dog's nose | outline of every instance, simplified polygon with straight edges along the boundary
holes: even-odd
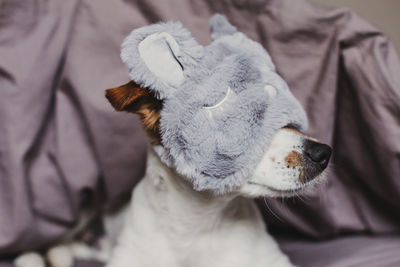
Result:
[[[327,165],[329,161],[332,151],[332,150],[328,145],[324,144],[323,144],[309,140],[307,140],[307,144],[305,146],[305,155],[315,163],[317,163],[320,167],[324,169]]]

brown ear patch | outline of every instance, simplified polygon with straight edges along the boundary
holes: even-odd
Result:
[[[107,89],[106,92],[106,97],[117,111],[130,111],[134,112],[134,109],[138,107],[137,103],[140,98],[150,94],[148,90],[143,89],[131,80],[130,82],[121,86],[115,88]]]
[[[142,88],[131,80],[130,82],[124,85],[106,90],[106,97],[112,105],[117,111],[125,111],[135,113],[139,115],[145,130],[152,144],[160,144],[161,140],[159,120],[160,120],[160,113],[162,106],[162,101],[157,99],[153,93],[147,89]]]

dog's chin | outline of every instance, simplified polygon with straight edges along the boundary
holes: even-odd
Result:
[[[264,183],[260,182],[253,181],[250,179],[239,190],[242,195],[253,198],[260,197],[285,198],[298,196],[313,190],[317,184],[321,183],[325,178],[325,172],[321,172],[323,173],[318,174],[315,178],[306,183],[300,184],[295,184],[292,186],[277,188],[265,182]]]

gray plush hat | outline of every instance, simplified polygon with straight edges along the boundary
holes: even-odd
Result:
[[[304,130],[308,127],[305,113],[301,106],[291,93],[286,83],[277,73],[268,52],[258,43],[251,40],[229,23],[224,16],[216,14],[210,19],[212,43],[204,47],[198,44],[187,30],[178,22],[161,23],[147,26],[132,31],[125,39],[122,45],[121,58],[129,70],[130,78],[139,85],[153,92],[162,103],[160,123],[161,135],[161,144],[154,147],[163,162],[191,181],[196,190],[210,190],[217,194],[229,192],[242,185],[251,174],[266,152],[275,133],[281,128],[288,125]]]

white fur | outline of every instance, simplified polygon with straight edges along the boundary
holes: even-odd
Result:
[[[69,248],[65,245],[60,245],[53,247],[46,252],[47,259],[51,266],[64,267],[72,267],[74,263],[74,257]]]
[[[242,194],[251,195],[249,189],[241,189],[236,192],[221,196],[214,196],[207,192],[194,191],[190,183],[163,164],[150,148],[148,155],[147,171],[145,177],[134,190],[125,226],[107,267],[150,266],[154,267],[163,266],[185,266],[195,267],[214,266],[218,267],[253,266],[293,266],[288,259],[280,250],[277,244],[267,231],[259,211],[252,200],[244,198]]]
[[[110,257],[111,246],[108,243],[108,239],[100,239],[100,249],[93,248],[81,242],[62,242],[55,246],[49,248],[46,252],[46,258],[50,267],[73,267],[76,259],[83,260],[93,260],[101,262],[106,262]],[[14,267],[46,267],[44,256],[36,252],[28,252],[20,255],[14,261]]]
[[[28,252],[19,256],[15,259],[13,264],[14,264],[15,267],[45,267],[45,263],[43,257],[39,254],[35,252]]]
[[[265,196],[276,197],[288,196],[292,194],[283,192],[290,191],[295,191],[304,187],[304,185],[299,180],[300,171],[303,166],[297,166],[293,168],[287,168],[285,161],[285,157],[290,153],[294,151],[302,155],[304,149],[303,144],[304,136],[295,133],[294,131],[282,129],[277,132],[272,141],[268,150],[255,170],[252,176],[241,189],[241,192],[245,195],[253,197]]]
[[[194,190],[190,182],[162,163],[153,150],[149,149],[146,175],[135,188],[130,204],[116,215],[103,217],[109,242],[99,251],[89,248],[82,244],[75,243],[59,248],[48,250],[48,259],[53,267],[70,267],[70,254],[77,258],[103,260],[110,258],[107,267],[156,267],[163,266],[186,267],[234,267],[238,266],[267,267],[288,267],[293,266],[287,257],[280,250],[276,242],[268,233],[260,212],[251,198],[261,196],[291,196],[290,190],[305,189],[299,182],[299,167],[287,169],[284,165],[285,157],[291,152],[303,153],[302,143],[305,138],[310,139],[291,130],[281,129],[274,137],[267,152],[246,184],[232,193],[216,197],[207,191],[199,192]],[[37,253],[28,253],[20,256],[15,262],[15,267],[44,267],[44,260]],[[116,246],[109,258],[110,244]],[[114,242],[118,236],[118,241]]]

